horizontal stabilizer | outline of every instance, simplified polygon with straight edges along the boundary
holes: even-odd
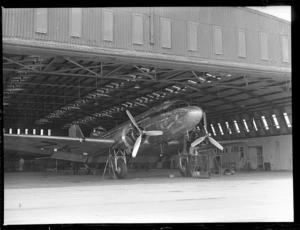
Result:
[[[69,137],[71,137],[84,138],[84,136],[79,126],[80,125],[72,125],[69,129]]]

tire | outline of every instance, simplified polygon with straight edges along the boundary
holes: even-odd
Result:
[[[128,170],[127,165],[123,162],[119,162],[121,163],[117,163],[117,168],[116,166],[115,172],[116,176],[120,179],[124,179],[127,175]]]
[[[185,157],[181,157],[183,158],[179,159],[179,168],[180,174],[184,177],[191,177],[192,175],[190,164],[188,160],[189,159]]]

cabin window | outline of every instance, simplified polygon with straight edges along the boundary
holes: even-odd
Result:
[[[238,31],[238,56],[241,57],[246,58],[246,40],[245,31]]]
[[[188,49],[191,51],[198,51],[198,38],[197,34],[198,34],[197,30],[198,28],[198,24],[194,22],[188,22],[188,29],[187,27],[188,33]]]
[[[81,37],[82,35],[82,9],[80,8],[72,8],[71,11],[71,31],[70,35],[76,37]]]
[[[48,129],[48,136],[51,136],[51,129]]]
[[[37,8],[36,11],[36,32],[41,33],[47,33],[48,21],[48,12],[47,8]]]
[[[289,46],[288,37],[284,36],[281,36],[281,42],[282,58],[282,62],[289,62]]]
[[[141,14],[133,14],[132,36],[132,40],[134,44],[137,44],[142,45],[143,43],[143,15]]]
[[[264,60],[268,60],[268,35],[265,33],[260,33],[260,38],[261,54],[261,59]]]
[[[164,48],[171,48],[171,20],[166,18],[161,18],[161,46]]]
[[[103,39],[107,41],[113,41],[113,11],[108,9],[104,9],[103,12],[103,29],[104,27],[103,36],[104,36]]]
[[[223,49],[222,40],[223,42],[222,33],[222,28],[220,27],[214,27],[214,42],[215,54],[219,54],[217,55],[223,54]]]

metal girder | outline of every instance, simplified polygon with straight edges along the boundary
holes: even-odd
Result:
[[[103,77],[102,76],[95,72],[87,68],[86,68],[83,66],[68,58],[65,58],[65,60],[66,60],[81,68],[83,69],[81,70],[85,70],[89,72],[94,74],[95,75],[99,77]]]
[[[49,61],[49,63],[40,71],[44,72],[56,61],[56,57],[55,57],[53,58]]]
[[[15,61],[5,57],[2,58],[9,62],[19,65],[19,66],[27,68],[29,70],[30,69],[34,72],[39,72],[39,71],[27,65],[22,64],[17,61]]]
[[[155,72],[155,76],[151,76],[151,75],[144,71],[139,67],[137,65],[133,65],[133,67],[137,69],[137,70],[141,72],[141,74],[148,77],[154,81],[156,81],[156,74]]]
[[[173,74],[165,77],[161,77],[160,81],[161,80],[166,80],[174,77],[182,74],[186,72],[188,72],[188,70],[174,70],[177,72]]]

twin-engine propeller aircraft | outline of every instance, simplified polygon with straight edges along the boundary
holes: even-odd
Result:
[[[183,144],[177,141],[182,140],[185,135],[195,128],[204,115],[205,121],[204,129],[206,134],[192,142],[192,146],[196,146],[203,142],[207,138],[214,145],[222,150],[224,148],[210,136],[207,131],[205,114],[200,107],[191,106],[185,101],[168,101],[145,112],[135,117],[132,116],[130,112],[125,110],[130,120],[106,132],[103,128],[95,128],[89,137],[84,137],[83,133],[78,125],[72,125],[69,130],[69,137],[57,136],[28,135],[4,134],[4,149],[17,151],[23,154],[37,154],[47,159],[65,160],[73,162],[89,164],[102,162],[106,162],[108,155],[113,158],[113,164],[114,170],[118,178],[122,179],[126,177],[127,173],[127,168],[126,157],[134,158],[139,154],[141,157],[154,156],[158,159],[164,146],[166,151],[172,151],[171,155],[178,154],[171,143],[175,141],[175,147],[177,148]]]

